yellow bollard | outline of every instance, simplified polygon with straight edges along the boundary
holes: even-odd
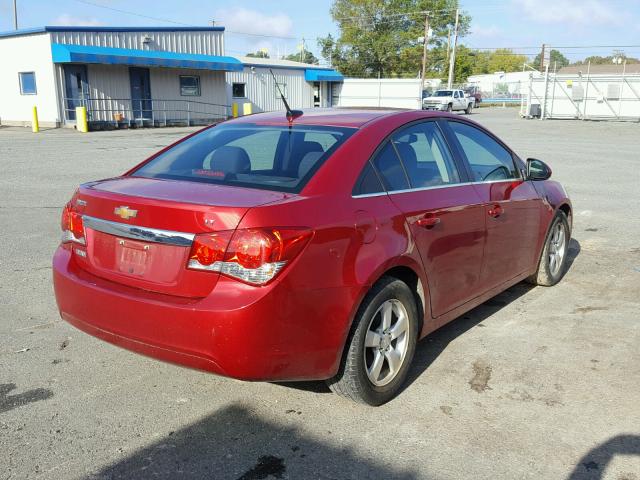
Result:
[[[86,107],[82,106],[76,108],[76,127],[79,132],[86,133],[90,130],[88,130],[87,114]]]
[[[252,103],[248,102],[243,104],[243,115],[251,115],[252,113]]]
[[[237,103],[233,103],[232,106],[232,116],[233,118],[237,118],[238,116],[238,105]]]
[[[35,134],[39,132],[39,122],[38,117],[37,108],[38,107],[34,106],[32,112],[32,130]]]

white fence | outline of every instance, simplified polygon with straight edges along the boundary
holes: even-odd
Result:
[[[530,80],[527,93],[527,97],[521,108],[521,115],[525,117],[539,117],[545,119],[617,120],[624,121],[640,121],[640,74],[626,75],[600,75],[580,74],[562,75],[549,73],[542,78],[534,78]]]
[[[333,98],[332,105],[343,107],[383,107],[417,109],[422,109],[422,83],[420,79],[366,79],[346,78],[343,83],[334,83]]]

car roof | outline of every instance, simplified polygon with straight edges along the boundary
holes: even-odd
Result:
[[[396,115],[413,111],[414,110],[387,108],[315,108],[311,109],[304,109],[302,116],[295,118],[293,125],[337,126],[342,127],[359,128],[370,121],[389,116]],[[241,124],[246,123],[261,125],[272,125],[285,126],[289,125],[284,110],[278,111],[248,115],[231,120],[225,123]]]

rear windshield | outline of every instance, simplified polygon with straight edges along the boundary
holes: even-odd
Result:
[[[276,127],[267,126],[222,124],[199,133],[164,152],[132,173],[133,176],[152,178],[172,179],[249,187],[296,193],[300,191],[321,165],[355,130],[350,128],[310,126]]]

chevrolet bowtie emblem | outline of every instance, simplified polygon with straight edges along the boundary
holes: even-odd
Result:
[[[130,209],[128,206],[121,206],[114,209],[114,214],[122,218],[123,219],[127,220],[131,218],[135,218],[137,214],[137,210]]]

